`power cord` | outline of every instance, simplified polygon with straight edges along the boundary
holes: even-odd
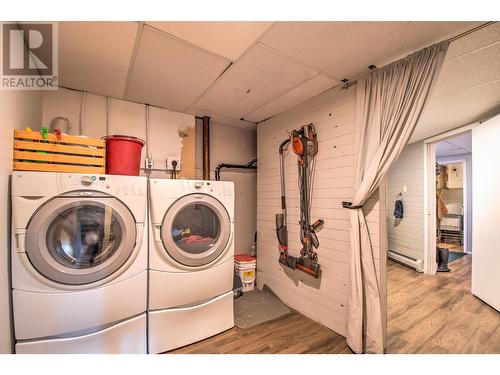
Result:
[[[172,178],[175,179],[176,179],[176,169],[178,164],[177,160],[173,159],[175,160],[172,160],[172,167],[173,169],[172,174]]]

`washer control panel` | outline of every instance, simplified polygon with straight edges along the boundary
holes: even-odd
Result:
[[[124,177],[118,176],[117,177],[108,175],[88,175],[66,174],[62,174],[60,177],[60,187],[62,191],[67,191],[85,189],[98,190],[113,195],[145,196],[145,187],[143,183],[135,183],[135,181],[128,180]]]
[[[60,185],[63,190],[87,188],[91,188],[105,191],[111,189],[112,183],[112,176],[92,175],[83,175],[65,174],[61,174],[60,177]]]

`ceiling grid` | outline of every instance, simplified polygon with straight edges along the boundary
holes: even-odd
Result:
[[[382,66],[426,46],[479,26],[478,22],[151,22],[61,22],[59,34],[60,68],[60,81],[62,86],[149,104],[185,113],[210,116],[226,125],[252,129],[259,123],[340,84],[340,80],[346,78],[351,80],[367,72],[370,65]],[[452,122],[463,122],[498,111],[500,104],[500,69],[497,62],[500,58],[500,26],[497,22],[452,43],[439,81],[428,106],[411,140],[423,139],[431,129],[450,127]]]

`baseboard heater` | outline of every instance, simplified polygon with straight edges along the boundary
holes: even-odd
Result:
[[[423,265],[423,260],[410,257],[390,250],[388,252],[388,257],[393,260],[397,262],[407,266],[414,269],[418,272],[423,272],[424,264]]]

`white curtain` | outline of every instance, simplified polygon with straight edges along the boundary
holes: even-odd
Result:
[[[356,162],[356,191],[350,214],[350,256],[349,299],[347,333],[347,343],[355,353],[383,353],[383,329],[379,285],[376,274],[373,251],[365,218],[361,206],[377,189],[380,182],[407,143],[419,119],[443,64],[449,42],[443,42],[424,49],[373,72],[357,83]]]

